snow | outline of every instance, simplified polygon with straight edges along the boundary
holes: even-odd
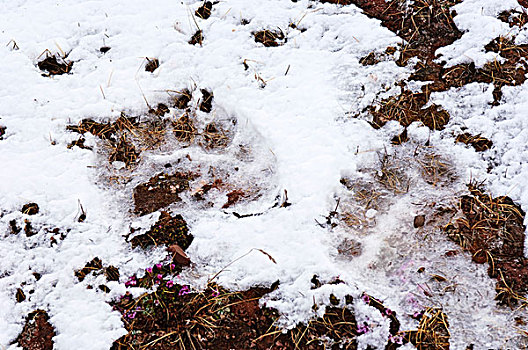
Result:
[[[106,302],[124,292],[124,286],[112,285],[110,295],[86,289],[87,282],[79,283],[72,272],[96,256],[120,269],[122,276],[130,276],[163,257],[162,250],[150,256],[130,248],[123,238],[131,226],[146,228],[158,217],[138,218],[131,213],[131,188],[162,170],[164,164],[189,154],[194,162],[228,168],[234,164],[235,146],[221,153],[207,153],[197,147],[146,152],[132,182],[126,185],[109,184],[107,161],[91,151],[65,147],[75,136],[65,130],[65,126],[89,117],[114,121],[123,110],[135,116],[147,112],[143,96],[153,105],[167,98],[166,91],[195,86],[213,91],[216,117],[233,116],[238,120],[237,141],[251,145],[254,157],[237,181],[261,185],[267,192],[258,201],[235,209],[241,213],[266,212],[262,215],[239,219],[220,210],[186,207],[182,211],[196,239],[187,252],[195,265],[181,276],[197,288],[223,268],[255,247],[271,255],[277,263],[255,250],[220,273],[217,281],[228,288],[242,289],[280,280],[280,288],[265,300],[283,314],[282,325],[291,326],[312,316],[312,303],[327,304],[330,293],[340,297],[370,293],[398,312],[404,329],[414,329],[418,323],[406,316],[416,310],[409,296],[415,296],[421,306],[442,306],[449,318],[452,349],[462,349],[472,341],[477,349],[506,347],[516,314],[496,307],[494,299],[494,281],[489,279],[484,266],[473,265],[466,254],[447,259],[445,251],[458,248],[439,233],[423,238],[412,226],[412,219],[432,199],[442,201],[459,193],[470,178],[485,179],[493,195],[508,195],[528,209],[528,126],[525,114],[528,107],[528,90],[523,86],[503,88],[505,103],[491,109],[492,87],[479,83],[433,95],[432,100],[450,112],[452,119],[445,131],[435,132],[414,124],[408,131],[415,143],[430,140],[433,149],[450,163],[456,178],[430,194],[431,186],[420,180],[419,169],[408,160],[416,145],[392,146],[389,139],[402,130],[393,123],[374,131],[362,109],[383,97],[398,93],[394,83],[408,76],[410,69],[399,67],[389,60],[367,68],[357,62],[366,54],[396,45],[402,40],[354,7],[309,2],[228,0],[215,5],[211,19],[196,21],[205,34],[203,48],[186,43],[197,29],[190,16],[201,1],[159,1],[154,5],[139,1],[16,1],[0,3],[0,44],[15,40],[20,50],[1,45],[0,124],[8,128],[0,147],[0,344],[8,347],[21,331],[25,314],[39,307],[48,310],[56,332],[55,349],[109,349],[113,341],[126,333],[118,315]],[[387,193],[383,209],[365,213],[371,225],[364,231],[319,226],[341,197],[343,205],[356,205],[339,183],[342,176],[369,180],[379,169],[379,155],[387,152],[412,181],[411,191],[404,195]],[[500,11],[518,7],[515,0],[466,0],[456,7],[455,24],[466,33],[460,40],[438,51],[450,65],[473,60],[479,67],[493,58],[481,48],[499,34],[511,34],[511,28],[495,18]],[[75,65],[71,74],[44,78],[36,66],[40,54],[47,49],[53,53],[68,52]],[[360,348],[387,342],[388,328],[376,311],[356,303],[359,320],[368,318],[380,324],[372,333],[359,337]],[[40,233],[32,237],[9,235],[9,220],[30,218],[19,211],[23,203],[38,202],[41,212],[30,219]],[[453,135],[462,126],[491,139],[496,147],[482,154],[455,143]],[[278,27],[285,31],[288,41],[283,47],[265,48],[254,42],[251,33],[260,29]],[[338,258],[336,242],[348,236],[362,243],[362,255],[348,259]],[[457,287],[445,294],[440,285],[431,285],[435,297],[429,298],[420,290],[432,273],[442,274]],[[325,286],[311,291],[310,278],[315,274],[328,279],[339,276],[346,284]],[[50,248],[46,228],[70,229],[67,238]],[[267,210],[286,189],[291,207]],[[152,74],[144,71],[145,57],[157,57],[162,65]],[[22,284],[29,300],[17,304],[13,295]],[[80,202],[87,213],[87,221],[77,222]],[[287,27],[293,20],[305,33]],[[104,56],[98,49],[105,45],[112,47]],[[264,89],[254,77],[257,73],[266,83]],[[421,265],[427,269],[423,276],[415,272]],[[31,272],[43,274],[37,282]],[[250,68],[245,72],[242,61],[246,60]],[[241,18],[252,21],[243,27]],[[127,170],[113,169],[123,175]]]

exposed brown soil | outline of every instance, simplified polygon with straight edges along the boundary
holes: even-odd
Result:
[[[88,146],[85,145],[85,141],[86,141],[84,137],[80,137],[79,139],[73,141],[67,145],[67,148],[70,149],[76,146],[82,149],[92,150],[92,147]]]
[[[202,97],[201,102],[199,108],[202,112],[210,113],[212,109],[212,105],[214,96],[212,92],[205,89],[201,89]]]
[[[504,22],[509,24],[510,27],[515,27],[513,26],[522,27],[527,23],[528,23],[528,13],[523,8],[523,11],[512,10],[501,12],[497,18]]]
[[[159,103],[156,108],[151,108],[149,111],[150,114],[153,114],[160,117],[170,112],[168,106],[162,103]]]
[[[225,131],[219,127],[216,123],[212,122],[212,123],[207,124],[202,133],[202,138],[201,143],[203,147],[207,149],[222,148],[228,145],[230,139],[227,135]]]
[[[9,225],[11,230],[11,234],[18,234],[21,230],[20,226],[19,228],[15,219],[13,219],[9,221]]]
[[[18,288],[15,295],[15,298],[18,303],[20,303],[26,300],[26,296],[22,289],[20,288]]]
[[[241,190],[235,190],[228,193],[227,194],[228,200],[222,207],[223,209],[228,208],[234,205],[239,201],[248,195]]]
[[[420,121],[432,130],[442,130],[448,122],[450,117],[448,113],[444,109],[437,105],[433,104],[426,108],[423,108],[428,101],[428,95],[422,92],[418,93],[414,93],[407,90],[402,89],[402,93],[398,96],[394,96],[382,101],[379,106],[370,106],[369,110],[373,117],[371,124],[374,128],[380,128],[387,122],[391,120],[395,120],[405,127],[416,121]],[[403,141],[406,135],[397,141]]]
[[[199,44],[201,47],[204,39],[203,32],[202,30],[197,30],[193,36],[191,38],[188,43],[192,45],[194,45]]]
[[[32,215],[34,215],[38,213],[39,211],[39,207],[37,203],[28,203],[24,205],[23,206],[21,210],[23,214]]]
[[[344,1],[334,0],[322,0],[321,2],[337,3],[346,5],[353,4],[361,8],[367,16],[381,20],[383,25],[406,41],[406,45],[402,49],[400,63],[405,64],[410,57],[417,57],[425,61],[434,59],[436,49],[448,45],[460,38],[462,34],[455,25],[453,19],[454,14],[449,9],[460,0],[417,0],[406,9],[405,1],[397,0],[348,0]]]
[[[449,341],[450,337],[449,330],[449,325],[446,314],[441,309],[429,308],[422,313],[418,329],[406,332],[403,337],[403,343],[405,344],[409,342],[413,344],[418,350],[448,350],[450,347]]]
[[[97,274],[104,273],[105,277],[106,277],[107,281],[119,281],[120,275],[119,269],[114,266],[110,265],[103,269],[103,262],[97,256],[89,262],[80,270],[76,270],[74,273],[77,278],[78,278],[79,282],[83,281],[87,275],[92,274]]]
[[[71,70],[74,62],[66,62],[63,58],[56,56],[52,56],[46,55],[46,58],[37,64],[39,69],[43,71],[47,71],[47,76],[56,75],[68,74]]]
[[[456,140],[454,141],[463,143],[467,145],[471,145],[477,152],[480,152],[485,151],[491,148],[493,144],[493,142],[479,135],[472,136],[472,135],[468,133],[464,133],[462,134],[457,136]]]
[[[148,58],[147,56],[146,61],[147,59],[147,63],[145,66],[145,71],[153,73],[157,68],[159,68],[160,63],[158,59],[156,58]]]
[[[192,234],[190,233],[186,222],[181,215],[171,216],[168,212],[162,211],[159,220],[146,233],[133,237],[130,242],[134,248],[139,246],[144,249],[154,246],[158,246],[163,245],[167,247],[176,244],[184,250],[188,248],[194,238]]]
[[[173,106],[179,109],[185,109],[189,106],[188,105],[192,98],[192,92],[187,89],[184,89],[177,93],[179,94],[173,98]]]
[[[404,66],[411,57],[416,57],[420,60],[415,67],[415,71],[408,79],[418,81],[432,81],[423,87],[421,93],[414,93],[403,89],[400,95],[381,101],[378,106],[371,106],[369,110],[373,117],[372,125],[377,128],[382,126],[389,120],[398,120],[404,127],[415,121],[420,121],[431,129],[442,130],[449,120],[449,114],[438,106],[433,105],[426,108],[422,108],[428,103],[431,92],[445,91],[453,87],[457,88],[473,82],[493,84],[495,88],[493,92],[494,105],[498,105],[502,97],[502,87],[508,85],[520,85],[525,81],[528,70],[526,45],[513,45],[513,39],[497,38],[485,47],[486,51],[496,52],[506,59],[504,63],[490,62],[480,69],[476,69],[474,64],[462,64],[447,68],[433,61],[436,49],[450,44],[461,37],[462,33],[457,29],[453,21],[454,14],[450,9],[459,0],[419,0],[405,8],[404,2],[397,0],[388,1],[382,0],[369,1],[365,0],[344,1],[343,4],[354,4],[360,7],[367,15],[381,20],[382,24],[405,40],[406,44],[402,48],[397,63]],[[382,54],[371,53],[359,61],[362,65],[376,64],[387,54],[393,53],[392,49]],[[510,14],[501,14],[503,19],[523,21],[527,14],[521,13],[514,15]],[[407,135],[403,134],[393,140],[394,145],[407,141]]]
[[[212,11],[212,7],[213,5],[210,1],[206,1],[195,11],[195,15],[200,18],[204,19],[208,19],[210,16]]]
[[[391,143],[395,145],[399,145],[408,141],[409,139],[407,129],[406,127],[400,134],[395,136],[391,139]]]
[[[80,282],[84,280],[87,275],[91,273],[96,271],[100,271],[103,267],[103,264],[101,260],[97,257],[93,259],[85,265],[85,267],[80,270],[75,271],[75,275],[78,279]]]
[[[491,277],[497,279],[497,299],[500,303],[507,304],[511,306],[515,305],[520,301],[526,303],[525,295],[528,291],[528,259],[524,257],[525,226],[523,225],[525,212],[508,197],[504,196],[494,198],[484,192],[480,185],[471,183],[468,187],[470,193],[460,198],[460,209],[463,215],[445,227],[445,231],[451,239],[473,255],[473,260],[477,263],[489,263],[488,273]]]
[[[495,39],[485,46],[486,51],[496,52],[507,60],[502,63],[497,61],[489,62],[482,69],[477,69],[473,63],[467,64],[460,64],[446,69],[441,65],[431,61],[420,61],[415,67],[415,71],[408,79],[418,81],[432,81],[422,87],[422,92],[415,93],[402,89],[401,95],[391,97],[382,101],[376,106],[368,107],[373,118],[372,125],[377,128],[382,126],[389,120],[397,120],[405,127],[415,121],[420,121],[431,129],[442,130],[449,120],[449,114],[439,106],[432,105],[424,109],[423,107],[428,103],[431,92],[446,91],[451,88],[457,88],[473,82],[486,83],[494,85],[493,97],[494,101],[491,105],[498,105],[502,97],[502,87],[524,84],[528,70],[528,45],[515,45],[512,39],[500,37]],[[398,139],[394,139],[393,143],[398,144],[405,141],[406,136]],[[484,146],[483,139],[480,143]]]
[[[188,286],[181,286],[165,280],[159,282],[157,293],[150,293],[134,300],[130,295],[126,295],[113,306],[121,312],[127,329],[129,333],[115,342],[111,350],[118,350],[139,348],[160,349],[172,349],[176,348],[187,349],[276,349],[287,350],[296,348],[309,350],[314,349],[356,349],[357,326],[354,314],[348,308],[327,307],[324,317],[311,320],[307,325],[300,325],[284,334],[273,325],[279,316],[276,310],[259,306],[259,299],[274,288],[255,287],[243,292],[231,292],[215,284],[210,284],[203,292],[190,292]]]
[[[127,141],[125,136],[123,135],[118,141],[112,148],[112,151],[109,157],[109,162],[113,162],[118,161],[124,162],[128,166],[130,166],[136,162],[140,153],[136,151],[135,147],[131,143]]]
[[[153,177],[146,183],[138,185],[134,190],[133,199],[134,197],[135,212],[141,215],[147,214],[163,208],[175,202],[181,201],[179,194],[189,189],[189,182],[195,179],[198,175],[190,173],[176,172],[172,174],[161,173]]]
[[[128,166],[135,164],[140,154],[132,143],[127,140],[126,131],[131,131],[137,127],[139,123],[137,118],[127,117],[124,114],[112,123],[103,123],[97,122],[91,119],[84,119],[77,125],[69,125],[65,128],[68,130],[82,134],[89,133],[103,140],[108,141],[111,149],[109,157],[109,162],[119,161],[123,162]],[[71,148],[75,146],[87,149],[92,149],[84,145],[84,137],[71,143],[66,147]]]
[[[30,221],[26,219],[24,221],[24,232],[28,238],[37,234],[38,234],[38,231],[34,230],[34,229]]]
[[[92,119],[84,119],[77,125],[70,125],[66,126],[67,130],[82,134],[89,133],[101,139],[106,140],[117,142],[116,134],[121,131],[130,130],[138,125],[137,118],[128,117],[124,116],[119,117],[115,122],[111,123],[103,123],[97,122]]]
[[[193,120],[190,117],[188,113],[185,113],[173,123],[173,130],[176,137],[180,142],[184,142],[189,143],[193,141],[197,133]]]
[[[49,322],[49,317],[45,311],[41,310],[36,310],[29,314],[26,319],[26,323],[20,335],[17,337],[17,344],[25,350],[53,350],[53,343],[52,338],[56,335],[53,327]]]
[[[284,42],[285,36],[282,30],[261,30],[253,34],[254,36],[255,42],[263,44],[266,47],[276,47],[282,45]]]
[[[351,0],[320,0],[321,3],[328,3],[342,5],[349,5],[353,3],[353,1]]]

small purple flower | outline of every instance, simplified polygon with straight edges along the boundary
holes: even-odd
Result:
[[[147,273],[151,274],[153,271],[154,270],[150,267],[149,267],[145,269]]]
[[[154,266],[158,269],[162,269],[162,264],[159,263]]]
[[[134,279],[132,277],[129,281],[125,282],[125,286],[135,286],[137,283],[138,282]]]
[[[171,270],[175,269],[176,265],[172,263],[170,265],[170,270]]]
[[[396,336],[391,336],[389,337],[389,341],[396,344],[403,345],[403,337],[400,335],[394,335]]]
[[[179,292],[179,296],[183,296],[184,295],[189,294],[189,287],[186,285],[182,286],[182,287]]]
[[[212,296],[215,297],[217,297],[219,295],[219,291],[216,289],[215,288],[212,292]]]
[[[366,333],[370,331],[368,324],[365,322],[364,321],[363,325],[358,325],[357,328],[357,332],[358,334],[362,334]]]
[[[167,281],[166,285],[168,288],[172,288],[174,286],[174,282],[172,280],[168,280],[170,281]]]
[[[161,280],[163,277],[163,275],[162,274],[158,274],[157,277],[157,279]]]
[[[370,302],[370,298],[367,294],[363,294],[362,299],[366,304],[369,304]]]
[[[136,315],[136,314],[135,310],[134,312],[131,312],[127,314],[127,317],[130,319],[134,319]]]
[[[392,314],[393,316],[393,311],[391,309],[387,308],[386,308],[384,312],[386,313],[384,314],[390,317]]]

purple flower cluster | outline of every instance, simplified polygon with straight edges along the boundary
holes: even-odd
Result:
[[[369,325],[365,322],[364,321],[362,325],[357,325],[357,331],[358,335],[364,334],[369,332],[370,330]]]
[[[129,287],[130,286],[136,286],[137,284],[137,280],[135,276],[132,276],[126,283],[125,281],[125,286]]]
[[[396,344],[403,345],[404,335],[403,333],[402,335],[398,335],[390,336],[389,339],[390,342]]]
[[[180,296],[182,296],[190,293],[190,290],[188,285],[183,285],[185,286],[182,286],[178,294]]]
[[[363,302],[365,302],[367,304],[371,303],[370,302],[370,298],[367,294],[363,294],[362,297]]]

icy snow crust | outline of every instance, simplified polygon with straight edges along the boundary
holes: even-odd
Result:
[[[240,289],[281,280],[280,288],[268,297],[267,304],[280,310],[285,327],[312,317],[312,305],[327,303],[330,292],[341,298],[347,293],[357,297],[357,319],[379,325],[358,339],[361,348],[386,344],[389,324],[374,310],[361,303],[359,296],[366,291],[397,312],[403,329],[415,329],[418,323],[409,317],[418,307],[441,306],[449,317],[452,349],[463,349],[472,342],[476,349],[505,347],[516,348],[513,318],[523,312],[498,309],[494,303],[494,282],[487,277],[486,266],[472,264],[465,253],[447,259],[445,251],[459,249],[436,231],[426,237],[412,227],[412,219],[432,201],[450,201],[472,177],[486,181],[493,195],[508,195],[528,209],[528,127],[527,123],[528,93],[524,86],[504,87],[504,104],[490,109],[492,86],[477,84],[433,95],[432,101],[450,111],[452,119],[445,131],[432,133],[417,124],[408,129],[415,143],[429,140],[433,150],[451,165],[453,177],[434,188],[424,182],[408,157],[416,145],[392,146],[389,140],[401,130],[394,122],[377,131],[367,123],[368,115],[361,110],[374,101],[398,92],[393,83],[407,77],[411,71],[388,61],[367,68],[357,63],[361,57],[400,42],[399,38],[353,6],[344,7],[310,2],[228,0],[215,5],[210,20],[196,19],[205,36],[203,47],[187,44],[197,28],[190,17],[201,1],[159,1],[154,5],[141,1],[41,1],[8,1],[0,3],[0,75],[0,124],[8,128],[0,147],[0,346],[10,346],[21,330],[25,315],[36,308],[48,309],[57,334],[54,340],[56,349],[109,349],[114,340],[126,333],[119,316],[106,302],[125,292],[123,284],[109,282],[110,295],[86,289],[86,283],[102,284],[104,277],[89,277],[80,284],[72,272],[96,256],[120,269],[122,280],[164,257],[163,250],[150,255],[131,249],[122,236],[133,226],[148,228],[157,215],[138,219],[131,212],[131,186],[163,170],[162,165],[189,154],[200,162],[231,165],[234,152],[208,154],[195,147],[184,149],[175,147],[143,154],[137,180],[121,188],[107,182],[109,168],[96,152],[65,146],[77,136],[65,131],[65,126],[87,117],[115,120],[123,110],[137,116],[147,111],[139,85],[152,105],[167,98],[166,90],[196,85],[214,91],[214,108],[238,119],[238,141],[252,145],[256,156],[248,172],[251,181],[262,182],[269,191],[256,202],[236,207],[239,213],[260,212],[270,207],[276,195],[287,189],[291,207],[268,210],[264,215],[238,219],[219,210],[196,209],[188,205],[180,209],[195,238],[188,252],[195,265],[181,276],[198,289],[219,270],[253,248],[263,249],[276,260],[276,264],[256,251],[233,264],[218,276],[219,283],[229,288]],[[368,181],[379,168],[379,156],[387,152],[412,181],[408,194],[388,194],[382,210],[367,215],[372,224],[365,230],[320,227],[340,197],[345,205],[349,194],[339,182],[342,176]],[[515,0],[465,1],[455,8],[459,14],[455,20],[460,29],[467,31],[459,41],[440,50],[450,65],[473,60],[480,66],[490,59],[481,48],[494,37],[513,31],[495,18],[500,11],[517,7]],[[47,49],[53,53],[67,52],[74,63],[72,74],[44,78],[36,66],[38,56]],[[25,218],[19,209],[27,202],[37,202],[42,210],[30,220],[41,232],[27,239],[24,234],[10,235],[9,220]],[[463,126],[492,140],[496,147],[482,155],[454,142],[453,134]],[[283,47],[267,48],[254,42],[251,32],[279,27],[286,32],[288,41]],[[337,242],[346,236],[362,243],[362,255],[347,259],[337,255]],[[71,229],[64,241],[51,248],[45,228]],[[310,278],[316,273],[324,280],[339,276],[347,284],[327,285],[311,291]],[[144,57],[157,57],[162,64],[153,74],[143,71]],[[25,302],[15,303],[15,291],[24,283],[24,291],[35,289]],[[450,288],[429,282],[433,272],[446,277]],[[78,224],[79,200],[87,212],[87,221]],[[307,30],[303,33],[287,27],[290,21]],[[104,56],[98,49],[104,45],[112,48]],[[14,39],[20,50],[4,45]],[[255,77],[256,73],[267,83],[264,89]],[[35,282],[32,272],[42,273],[42,278]],[[422,266],[426,268],[425,276],[415,273]],[[239,24],[243,18],[252,21],[246,26]],[[246,58],[249,68],[246,72],[241,62]],[[431,298],[422,292],[429,287]]]

